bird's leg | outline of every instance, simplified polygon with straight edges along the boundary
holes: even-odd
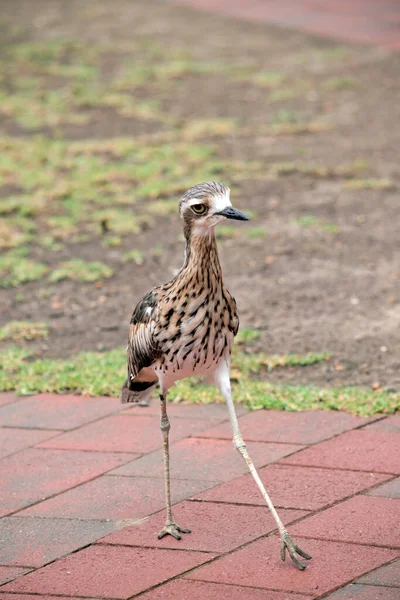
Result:
[[[171,501],[170,480],[169,455],[169,437],[170,423],[167,415],[166,404],[166,396],[163,392],[160,394],[161,408],[161,420],[160,425],[163,436],[164,466],[165,486],[165,491],[167,510],[166,522],[164,528],[159,532],[158,537],[160,539],[167,535],[171,535],[178,540],[182,539],[180,533],[190,533],[189,529],[178,526],[174,521],[172,515]]]
[[[273,516],[278,528],[281,539],[281,559],[284,561],[286,557],[286,550],[288,550],[289,554],[297,568],[301,570],[305,569],[306,565],[298,559],[297,554],[306,559],[311,559],[311,556],[301,549],[292,539],[282,522],[261,480],[250,456],[240,431],[235,409],[231,394],[231,390],[229,376],[229,364],[224,364],[223,368],[217,374],[215,378],[216,383],[220,389],[222,394],[226,400],[233,432],[233,439],[234,445],[245,461],[267,505]]]

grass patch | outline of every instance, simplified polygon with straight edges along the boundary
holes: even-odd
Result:
[[[219,240],[232,239],[237,237],[240,235],[240,231],[234,226],[228,225],[220,225],[215,229],[216,238]]]
[[[117,396],[126,375],[126,356],[124,350],[118,349],[102,353],[86,352],[68,360],[32,360],[32,354],[24,349],[10,348],[0,353],[0,391],[13,391],[21,395],[43,392],[60,393],[80,393],[93,396],[109,395]],[[249,356],[237,351],[233,366],[233,371],[240,369],[242,376],[238,378],[233,372],[233,393],[235,400],[252,409],[270,408],[295,411],[321,409],[342,410],[361,415],[372,415],[378,413],[392,413],[400,408],[400,394],[381,391],[372,391],[360,388],[326,388],[322,389],[310,386],[274,385],[254,377],[243,359],[250,360]],[[205,386],[193,378],[179,382],[169,393],[169,399],[177,402],[184,401],[199,403],[221,402],[221,396],[214,386]],[[285,357],[263,357],[262,362],[270,364],[270,369],[288,366],[305,366],[327,359],[325,354],[310,354],[308,355],[289,355]]]
[[[271,91],[268,97],[269,101],[274,103],[283,102],[294,99],[299,95],[299,91],[294,88],[281,88],[283,89],[278,89]]]
[[[336,47],[322,49],[312,52],[313,56],[323,61],[338,61],[344,59],[348,55],[348,51],[346,48],[339,46],[334,46]]]
[[[194,119],[185,124],[180,132],[182,139],[192,141],[206,137],[222,137],[231,135],[238,130],[238,124],[235,119],[221,118],[210,118],[208,119]]]
[[[279,112],[274,115],[275,122],[270,125],[259,127],[256,133],[275,137],[289,135],[298,135],[312,133],[317,133],[329,131],[333,129],[332,124],[326,121],[316,119],[311,121],[305,121],[293,120],[298,118],[298,114],[293,111],[288,111],[284,113]],[[255,134],[254,130],[244,128],[241,132],[243,134],[253,135]]]
[[[133,262],[138,265],[142,265],[144,261],[144,257],[143,252],[138,249],[133,249],[129,251],[128,251],[123,254],[123,257],[126,262]]]
[[[89,262],[82,259],[73,259],[71,260],[62,262],[49,276],[49,281],[53,283],[68,279],[80,282],[96,282],[112,276],[113,272],[111,268],[103,263],[99,262]]]
[[[348,77],[335,77],[327,80],[322,84],[325,89],[331,91],[342,90],[353,89],[356,87],[357,83],[355,79]]]
[[[121,246],[122,240],[120,236],[114,235],[116,236],[110,236],[106,237],[103,241],[103,245],[108,248],[115,248]]]
[[[257,86],[269,89],[277,88],[283,83],[285,78],[282,72],[276,71],[260,71],[246,76],[245,75],[243,79],[248,81],[252,83]]]
[[[0,288],[5,288],[16,287],[22,284],[34,281],[41,278],[48,270],[48,266],[42,263],[25,258],[20,253],[8,252],[8,253],[0,257]]]
[[[252,239],[258,239],[266,237],[268,235],[266,230],[262,227],[252,227],[245,230],[244,229],[244,234],[247,238]]]
[[[260,339],[261,335],[259,331],[248,328],[240,329],[235,339],[235,344],[239,347],[246,345],[252,344],[256,340]]]
[[[300,174],[316,178],[327,179],[347,179],[352,180],[357,177],[369,167],[369,163],[363,159],[359,159],[350,164],[331,166],[312,164],[306,164],[298,162],[288,162],[276,163],[271,166],[268,172],[270,176],[275,177],[285,176],[299,173]],[[358,180],[361,181],[376,181],[374,180]],[[350,182],[346,182],[347,186],[352,184]]]
[[[394,182],[388,179],[355,179],[344,183],[344,187],[348,189],[359,190],[369,190],[373,189],[382,190],[392,190],[396,188]]]
[[[326,353],[308,353],[304,355],[295,354],[277,355],[269,355],[262,353],[250,353],[238,352],[235,350],[232,356],[232,379],[239,381],[252,375],[259,374],[266,370],[269,372],[277,368],[292,367],[304,367],[314,365],[329,360],[329,355]]]
[[[21,341],[29,341],[46,338],[48,337],[49,329],[47,323],[40,322],[13,321],[8,323],[2,328],[0,328],[0,341],[12,341],[16,342]]]
[[[0,137],[0,185],[12,186],[23,191],[0,199],[0,247],[7,248],[44,241],[47,248],[56,249],[58,243],[92,239],[107,235],[106,246],[114,247],[126,236],[139,233],[143,228],[154,226],[150,215],[159,216],[178,212],[177,196],[199,181],[220,179],[228,176],[231,166],[218,160],[215,148],[209,145],[181,140],[175,136],[172,141],[152,139],[140,140],[125,139],[69,141],[34,136],[27,139]]]
[[[304,215],[296,218],[294,222],[296,225],[304,229],[312,229],[321,231],[325,231],[329,233],[339,233],[339,228],[336,224],[328,222],[323,222],[317,217],[313,215]]]
[[[358,415],[367,416],[379,413],[393,413],[400,409],[400,395],[381,391],[375,392],[361,388],[354,387],[338,388],[319,388],[312,386],[274,385],[264,381],[256,381],[246,380],[233,385],[233,394],[236,402],[240,403],[252,410],[268,409],[294,411],[315,410],[341,410]],[[202,403],[221,402],[220,393],[214,388],[190,380],[184,380],[170,390],[169,396],[174,402],[188,401],[194,403]]]
[[[274,116],[273,117],[273,122],[277,124],[286,123],[296,123],[300,120],[298,115],[295,111],[287,109],[282,108],[275,112]]]

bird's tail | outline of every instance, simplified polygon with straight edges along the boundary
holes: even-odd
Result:
[[[157,378],[149,380],[143,378],[139,375],[132,380],[126,379],[122,387],[120,395],[120,399],[122,403],[143,403],[147,401],[152,391],[156,386],[158,382]]]

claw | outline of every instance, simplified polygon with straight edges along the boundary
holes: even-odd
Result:
[[[299,570],[304,570],[307,566],[297,558],[296,554],[297,554],[308,560],[312,558],[309,554],[302,550],[292,539],[288,532],[285,532],[281,538],[281,560],[285,562],[286,554],[286,549],[288,550],[289,554],[295,565]]]
[[[182,538],[183,537],[179,534],[182,533],[189,533],[192,531],[189,529],[178,526],[176,523],[171,522],[173,523],[166,523],[166,524],[162,530],[160,531],[158,535],[158,539],[162,539],[163,537],[167,535],[171,535],[173,537],[177,540],[181,540]]]

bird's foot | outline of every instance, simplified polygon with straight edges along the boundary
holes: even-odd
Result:
[[[286,549],[287,549],[291,558],[296,566],[300,570],[304,570],[307,565],[300,561],[296,555],[297,554],[304,558],[308,560],[312,558],[311,556],[304,551],[293,541],[291,537],[286,530],[281,536],[281,560],[285,562],[286,554]]]
[[[182,536],[181,537],[180,533],[189,533],[192,531],[189,529],[181,527],[175,523],[173,522],[167,522],[164,527],[159,533],[158,535],[158,539],[162,539],[165,535],[170,535],[175,538],[175,539],[180,540]]]

